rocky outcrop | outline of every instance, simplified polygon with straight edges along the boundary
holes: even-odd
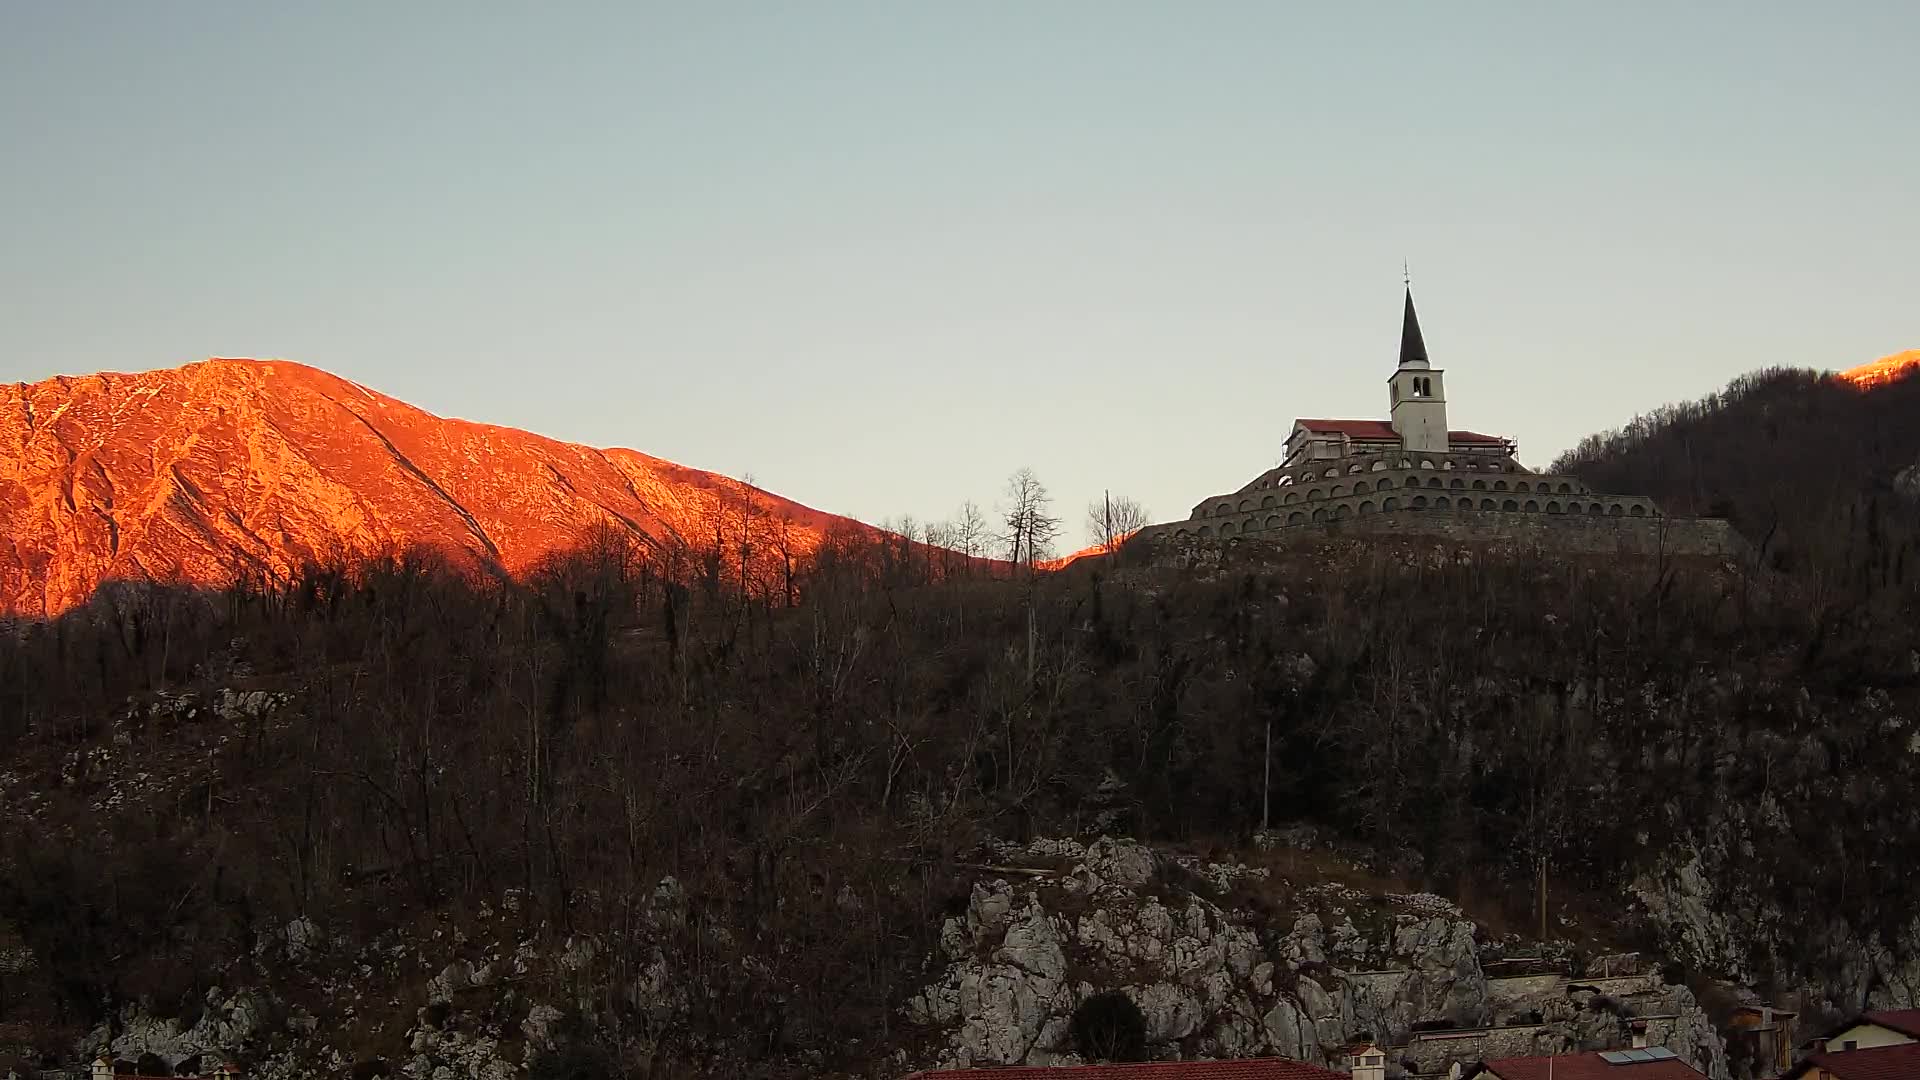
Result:
[[[1002,876],[976,881],[964,911],[945,921],[934,977],[906,1006],[907,1016],[936,1036],[938,1063],[959,1066],[1074,1063],[1081,1059],[1070,1033],[1075,1010],[1095,994],[1118,989],[1140,1009],[1152,1054],[1165,1058],[1276,1055],[1340,1065],[1342,1048],[1361,1036],[1395,1048],[1396,1071],[1444,1072],[1450,1063],[1477,1057],[1626,1045],[1625,1014],[1666,1017],[1658,1035],[1711,1077],[1726,1077],[1725,1052],[1688,990],[1644,974],[1609,986],[1615,997],[1578,987],[1563,974],[1518,981],[1489,977],[1483,962],[1483,935],[1458,907],[1431,895],[1375,896],[1328,884],[1293,891],[1287,912],[1225,909],[1214,898],[1242,876],[1216,864],[1187,873],[1146,847],[1105,837],[1082,849],[1042,840],[1026,850],[1037,861],[1074,860],[1051,876],[1012,883]],[[1452,1029],[1444,1039],[1427,1035],[1434,1026]]]

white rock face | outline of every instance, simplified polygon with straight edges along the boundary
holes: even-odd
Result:
[[[1568,996],[1566,980],[1544,979],[1539,988],[1502,979],[1501,1017],[1495,1012],[1474,926],[1455,905],[1432,895],[1374,897],[1330,885],[1302,891],[1311,909],[1269,925],[1251,913],[1225,911],[1208,898],[1167,885],[1167,860],[1138,844],[1102,837],[1061,877],[1012,885],[1000,878],[975,883],[965,911],[944,921],[933,980],[907,1006],[908,1019],[944,1033],[947,1050],[933,1064],[944,1066],[1048,1065],[1080,1062],[1071,1034],[1073,1011],[1095,994],[1115,989],[1131,998],[1144,1019],[1150,1053],[1158,1058],[1282,1056],[1344,1068],[1343,1048],[1361,1034],[1447,1066],[1451,1042],[1419,1039],[1415,1024],[1479,1025],[1538,1011],[1543,1023],[1501,1034],[1489,1048],[1523,1052],[1625,1044],[1616,1016]],[[1726,1078],[1725,1053],[1690,994],[1651,979],[1643,989],[1660,1011],[1678,1013],[1667,1043],[1716,1080]],[[1195,863],[1191,869],[1199,888],[1222,890],[1250,874]],[[1026,847],[1055,857],[1064,845],[1038,841]]]
[[[193,1027],[183,1029],[177,1021],[157,1019],[134,1007],[122,1011],[117,1025],[101,1024],[81,1041],[86,1053],[97,1053],[105,1047],[112,1056],[132,1059],[149,1052],[166,1060],[170,1066],[192,1057],[209,1054],[221,1057],[238,1055],[251,1040],[264,1033],[269,1011],[268,1002],[253,992],[241,992],[227,998],[218,990],[209,990],[205,1010]]]

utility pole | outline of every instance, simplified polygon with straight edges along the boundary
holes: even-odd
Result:
[[[1270,821],[1269,815],[1270,801],[1271,755],[1272,718],[1269,714],[1265,724],[1265,747],[1263,755],[1263,774],[1261,830],[1263,834],[1269,829]]]
[[[1544,854],[1540,857],[1539,866],[1539,886],[1538,890],[1540,907],[1540,932],[1539,939],[1543,945],[1546,944],[1548,931],[1548,908],[1547,889],[1548,885],[1547,870],[1547,859]]]

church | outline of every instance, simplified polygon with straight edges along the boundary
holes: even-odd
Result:
[[[1504,437],[1449,427],[1445,372],[1430,361],[1409,286],[1406,294],[1398,363],[1387,379],[1388,419],[1296,419],[1285,441],[1282,462],[1237,489],[1204,498],[1185,520],[1148,527],[1140,535],[1149,542],[1270,539],[1315,526],[1369,534],[1435,535],[1464,540],[1516,539],[1547,547],[1606,552],[1667,550],[1723,555],[1734,542],[1725,522],[1706,519],[1668,519],[1649,497],[1599,493],[1575,477],[1535,473],[1518,462],[1516,443]]]

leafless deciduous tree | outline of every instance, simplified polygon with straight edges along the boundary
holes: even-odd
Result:
[[[1003,515],[1004,532],[1000,535],[1010,562],[1031,571],[1039,561],[1050,556],[1062,526],[1061,519],[1051,514],[1052,499],[1048,491],[1031,468],[1023,467],[1010,476],[1005,491],[1007,501]]]
[[[1101,500],[1088,504],[1086,521],[1092,543],[1104,552],[1114,552],[1129,537],[1149,524],[1148,512],[1144,506],[1130,497],[1108,495]]]

